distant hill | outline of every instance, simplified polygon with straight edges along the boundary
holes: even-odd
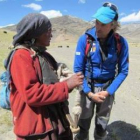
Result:
[[[70,16],[61,16],[63,17],[53,18],[52,17],[51,22],[53,26],[53,41],[57,42],[61,41],[72,42],[77,42],[78,39],[80,35],[84,33],[85,31],[86,30],[92,26],[89,22],[84,21],[78,18]]]
[[[129,41],[130,42],[137,42],[135,43],[139,42],[140,44],[140,23],[129,23],[131,24],[126,24],[121,26],[121,30],[119,31],[120,33],[121,34],[126,37]]]
[[[8,26],[1,29],[5,30],[3,29],[13,31],[15,32],[16,30],[16,25],[11,25],[13,26]]]
[[[52,41],[53,43],[62,44],[76,43],[80,35],[85,32],[85,30],[93,26],[94,25],[90,23],[76,17],[68,16],[69,15],[50,19],[50,20],[52,24],[53,33],[52,31],[53,36]],[[139,37],[140,39],[140,23],[135,23],[131,24],[121,25],[121,30],[120,28],[119,33],[129,40],[129,42],[136,42],[134,43],[140,42]],[[6,30],[15,31],[16,29],[16,25],[12,26],[10,26],[3,29]]]
[[[57,43],[64,45],[62,44],[76,43],[79,37],[86,29],[91,27],[92,25],[88,22],[82,20],[78,18],[70,16],[61,16],[63,17],[59,17],[50,19],[50,20],[52,24],[52,31],[53,29],[52,35],[53,35],[52,40],[51,42],[55,43],[59,44]],[[3,28],[5,30],[16,31],[16,25],[12,26],[10,26]]]

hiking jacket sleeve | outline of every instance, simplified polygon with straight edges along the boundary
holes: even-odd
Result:
[[[85,67],[86,63],[85,53],[86,43],[86,36],[85,34],[81,36],[78,41],[75,53],[74,65],[73,68],[74,66],[74,71],[75,73],[80,72],[82,72],[84,74],[86,66]],[[86,77],[87,76],[84,76],[83,85],[83,89],[84,93],[88,93],[92,90],[91,89],[88,85],[88,83]]]
[[[118,73],[110,85],[107,89],[108,93],[111,95],[115,93],[115,92],[119,87],[125,79],[127,77],[129,68],[129,52],[128,45],[127,41],[123,38],[121,36],[121,49],[120,53],[118,57]]]
[[[121,51],[118,57],[119,57],[118,60],[114,61],[114,63],[118,64],[118,73],[119,74],[115,75],[115,66],[113,71],[114,75],[111,73],[109,74],[112,76],[111,79],[114,77],[114,79],[110,85],[108,86],[107,90],[110,95],[114,94],[119,87],[122,83],[128,74],[129,62],[128,63],[129,58],[128,45],[126,40],[122,37],[121,38],[121,44],[122,46]],[[77,47],[75,53],[74,68],[74,72],[79,72],[81,71],[85,75],[86,72],[86,75],[83,82],[83,90],[86,94],[93,90],[91,90],[91,86],[88,84],[86,76],[87,78],[88,76],[88,67],[87,62],[85,58],[85,54],[86,40],[86,35],[82,35],[79,40],[77,44]],[[103,79],[106,77],[103,75],[101,76],[100,74],[98,77],[96,73],[94,73],[92,78],[96,78]],[[93,60],[94,62],[94,59],[98,59],[99,58],[96,58],[100,56],[96,55]],[[110,68],[109,62],[107,65],[108,69]],[[100,68],[98,67],[96,72],[100,71]],[[110,80],[110,76],[109,79],[107,80]],[[107,64],[107,61],[106,62]]]
[[[42,84],[40,83],[38,78],[34,67],[34,63],[32,58],[30,52],[24,49],[20,49],[16,51],[13,57],[10,70],[11,72],[12,79],[16,92],[13,93],[15,93],[17,92],[20,97],[30,106],[39,107],[37,106],[47,105],[55,103],[64,101],[64,100],[68,99],[68,87],[66,82],[58,82],[54,84],[46,85],[48,84]]]

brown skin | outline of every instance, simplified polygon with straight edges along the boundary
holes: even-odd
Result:
[[[83,84],[83,79],[84,77],[82,73],[81,72],[77,72],[79,73],[74,74],[69,78],[66,80],[68,87],[69,91],[70,91],[74,88]],[[50,41],[52,37],[52,30],[50,29],[44,33],[37,38],[36,39],[35,45],[37,46],[44,47],[49,46],[50,45]]]
[[[102,23],[98,20],[96,20],[95,25],[96,29],[96,33],[99,39],[100,37],[100,40],[105,40],[109,33],[113,28],[113,26],[112,22],[108,23],[109,24],[104,24]],[[94,102],[99,103],[105,102],[103,101],[105,100],[108,95],[109,97],[109,93],[106,91],[100,91],[102,92],[98,92],[95,94],[91,92],[88,93],[88,97],[91,98]]]
[[[52,37],[52,30],[50,29],[44,33],[37,38],[36,39],[35,45],[43,47],[49,46],[50,45],[50,41]]]
[[[84,77],[82,73],[81,72],[77,72],[79,73],[74,74],[69,78],[66,80],[68,87],[69,91],[70,91],[76,87],[82,85],[83,83],[83,79]]]

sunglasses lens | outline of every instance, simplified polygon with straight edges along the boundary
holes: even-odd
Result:
[[[105,7],[109,7],[116,12],[118,11],[116,10],[118,10],[116,6],[111,3],[107,2],[102,5]]]
[[[106,7],[109,3],[107,2],[102,5]]]
[[[116,6],[114,5],[110,6],[115,10],[117,11],[118,10]]]

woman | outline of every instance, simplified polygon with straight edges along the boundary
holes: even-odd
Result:
[[[17,137],[17,140],[29,139],[34,140],[40,139],[49,140],[62,140],[66,139],[68,140],[72,140],[72,134],[70,130],[69,124],[65,116],[65,112],[68,112],[67,107],[64,103],[68,98],[68,93],[74,88],[82,84],[83,79],[83,75],[80,73],[75,74],[70,78],[63,82],[59,82],[56,74],[57,68],[57,63],[53,57],[46,51],[46,46],[49,46],[52,35],[51,30],[51,24],[47,17],[41,14],[33,13],[29,14],[22,19],[17,26],[17,34],[13,38],[13,44],[16,51],[14,54],[11,65],[10,70],[12,78],[11,85],[12,90],[10,96],[11,108],[13,116],[14,127],[14,131]]]

